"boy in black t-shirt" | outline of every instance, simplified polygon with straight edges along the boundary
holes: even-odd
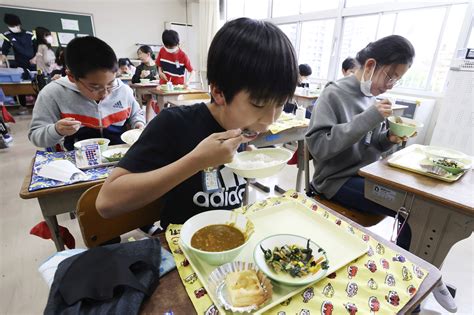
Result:
[[[215,36],[209,49],[207,71],[212,99],[210,103],[168,108],[153,119],[107,180],[101,190],[96,203],[99,213],[106,218],[135,210],[159,198],[163,198],[165,204],[161,216],[161,222],[164,229],[170,223],[183,223],[195,214],[211,209],[233,209],[240,206],[244,192],[244,181],[222,165],[231,161],[240,144],[250,141],[263,132],[280,116],[283,106],[293,95],[298,80],[298,67],[294,50],[289,40],[280,29],[271,23],[244,18],[240,18],[226,23]],[[219,191],[207,191],[202,179],[210,174],[203,171],[213,167],[217,170],[216,175],[223,188]],[[255,136],[247,137],[242,135],[242,130],[255,131]]]

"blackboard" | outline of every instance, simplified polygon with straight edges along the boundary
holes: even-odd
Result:
[[[7,26],[3,22],[4,14],[7,13],[18,15],[22,23],[22,27],[24,30],[31,31],[40,26],[47,28],[52,32],[61,33],[67,33],[74,34],[74,37],[84,35],[95,35],[93,20],[92,14],[86,14],[48,10],[0,5],[0,32],[2,33],[8,30]],[[77,21],[78,22],[79,30],[63,29],[62,19]]]

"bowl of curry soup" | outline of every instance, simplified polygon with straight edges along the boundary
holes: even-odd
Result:
[[[182,227],[180,234],[181,244],[191,251],[199,259],[211,265],[221,265],[233,261],[247,244],[253,232],[254,228],[253,224],[246,216],[229,210],[211,210],[196,215],[186,221]]]

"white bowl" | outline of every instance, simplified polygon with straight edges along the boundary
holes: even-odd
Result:
[[[150,79],[140,79],[140,83],[150,83]]]
[[[197,258],[211,265],[221,265],[233,261],[247,244],[253,232],[253,225],[247,217],[241,214],[228,210],[211,210],[196,215],[187,220],[181,228],[180,237],[182,245],[189,249]],[[191,239],[195,232],[206,226],[216,224],[228,224],[231,223],[235,223],[234,227],[235,227],[242,231],[246,237],[244,244],[230,250],[219,252],[210,252],[197,249],[191,246]]]
[[[127,144],[131,146],[132,145],[137,141],[143,131],[143,129],[132,129],[125,132],[121,135],[121,140],[125,142]]]
[[[74,143],[74,148],[79,151],[81,151],[81,147],[84,145],[92,144],[99,144],[99,145],[101,153],[106,151],[110,142],[110,140],[105,138],[90,138],[92,139],[88,139],[80,141]],[[100,144],[98,143],[102,142],[104,143]]]
[[[435,146],[427,146],[422,148],[425,154],[429,157],[434,158],[445,158],[449,159],[458,160],[468,159],[468,156],[462,152],[455,150],[447,148]]]
[[[277,282],[292,286],[298,286],[313,283],[325,277],[327,270],[322,268],[314,274],[301,277],[293,277],[286,273],[277,273],[270,268],[265,261],[264,254],[260,246],[267,250],[268,249],[273,251],[274,247],[280,247],[286,245],[297,245],[306,249],[308,239],[301,236],[290,234],[276,234],[278,235],[269,236],[258,243],[254,250],[254,260],[260,270],[273,280]],[[323,255],[327,261],[326,254],[324,250],[319,251],[320,247],[316,243],[311,240],[310,243],[310,247],[313,251],[312,253],[315,260],[319,259]]]
[[[129,148],[128,144],[126,147],[125,145],[120,147],[115,147],[107,150],[104,152],[102,152],[102,157],[106,158],[109,161],[119,161],[125,154],[128,150]],[[121,156],[122,157],[111,157],[115,154],[119,154],[120,152]]]
[[[245,178],[263,178],[273,176],[283,169],[287,162],[291,159],[293,152],[282,148],[264,148],[248,151],[240,152],[234,156],[234,160],[230,163],[225,164],[225,166],[231,169],[236,174]],[[268,158],[269,162],[262,162],[260,157],[264,156]]]

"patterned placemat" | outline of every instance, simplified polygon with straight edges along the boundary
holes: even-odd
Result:
[[[265,207],[273,206],[288,200],[298,200],[331,222],[361,238],[369,244],[369,250],[367,254],[357,259],[315,284],[306,288],[303,292],[294,296],[265,313],[278,315],[293,314],[307,315],[316,314],[330,315],[335,314],[395,314],[405,306],[416,292],[425,278],[428,272],[408,260],[402,255],[394,251],[315,204],[315,201],[293,191],[289,191],[280,197],[271,197],[262,201],[234,210],[243,213],[258,211]],[[198,314],[217,314],[218,311],[180,249],[178,244],[181,225],[170,225],[166,232],[166,238],[174,257],[180,276]]]

